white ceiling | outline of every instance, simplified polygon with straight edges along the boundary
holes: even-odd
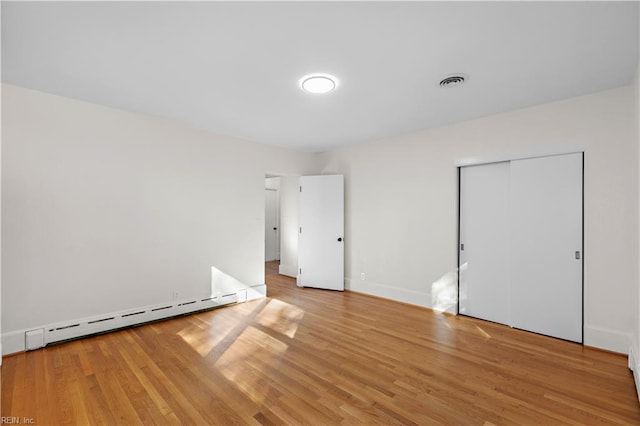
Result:
[[[345,145],[364,142],[630,84],[638,65],[638,2],[318,2],[191,2],[2,2],[2,81],[8,83],[127,110],[177,119],[208,130],[265,143],[309,151],[323,151]],[[338,77],[340,87],[329,95],[311,95],[300,90],[298,80],[306,74],[325,71]],[[437,83],[452,72],[469,75],[466,85],[443,90]]]

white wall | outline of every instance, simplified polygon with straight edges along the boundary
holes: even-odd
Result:
[[[1,318],[2,320],[2,244],[0,244],[0,401],[1,399],[1,387],[2,379],[1,375],[2,357],[3,352],[1,335],[2,327]],[[0,190],[2,186],[2,153],[2,138],[0,134]],[[0,242],[2,237],[2,219],[1,221],[2,213],[2,201],[0,195]],[[2,115],[2,102],[0,102],[0,118]],[[1,57],[2,55],[0,53],[0,71],[2,68]],[[2,95],[2,88],[0,84],[0,100]],[[2,21],[1,12],[1,6],[0,9],[0,22]],[[2,415],[2,410],[0,405],[0,418]],[[1,38],[0,34],[0,46],[2,45]]]
[[[298,177],[282,176],[280,182],[280,208],[281,244],[279,273],[285,275],[293,277],[297,277],[298,262],[298,258],[299,198],[299,186]]]
[[[2,336],[50,323],[165,302],[176,289],[184,298],[211,294],[211,266],[249,286],[264,285],[264,181],[267,170],[277,170],[292,174],[311,173],[314,168],[314,155],[276,148],[197,130],[168,120],[131,113],[3,84],[2,99],[2,229],[2,282]]]
[[[635,288],[636,292],[634,297],[636,304],[634,311],[636,315],[635,322],[635,326],[632,335],[631,355],[629,361],[629,365],[633,370],[637,393],[640,400],[640,269],[638,269],[638,277]],[[636,144],[638,152],[637,162],[638,162],[637,178],[640,203],[640,61],[637,68],[634,84],[635,92],[635,109],[636,131]],[[639,224],[638,235],[638,257],[636,260],[637,267],[640,268],[640,226]],[[638,20],[640,23],[640,7],[638,10]],[[635,293],[631,293],[632,298]]]
[[[634,88],[627,87],[322,154],[318,157],[204,132],[171,121],[117,110],[3,84],[2,223],[2,325],[3,335],[45,324],[166,301],[176,288],[185,296],[208,294],[211,286],[211,265],[250,286],[264,284],[264,177],[267,172],[287,174],[341,173],[345,175],[345,241],[347,288],[430,307],[454,303],[456,256],[456,165],[485,159],[506,158],[538,152],[585,150],[585,344],[626,352],[638,326],[638,291],[638,143]],[[285,215],[297,219],[297,177],[281,178],[281,220]],[[287,256],[283,242],[281,258],[296,273],[294,245]],[[366,281],[359,281],[360,272],[366,272]]]
[[[0,244],[0,336],[2,335],[2,244]],[[0,190],[2,187],[2,136],[0,133]],[[2,198],[0,195],[0,241],[2,241]],[[2,365],[2,354],[5,352],[2,352],[2,339],[0,338],[0,365]],[[0,118],[2,115],[2,102],[0,102]],[[2,87],[0,84],[0,98],[2,98]],[[0,69],[2,69],[2,62],[0,59]],[[0,383],[2,383],[2,378],[0,373]],[[2,44],[0,39],[0,45]],[[0,18],[1,21],[1,15]]]
[[[322,173],[341,173],[345,175],[345,262],[346,286],[351,289],[429,307],[437,305],[450,311],[455,310],[457,219],[457,165],[479,161],[522,157],[533,154],[585,150],[585,344],[627,353],[636,316],[636,303],[630,297],[638,283],[637,253],[638,213],[636,119],[633,114],[634,92],[631,86],[587,96],[507,113],[322,154]],[[366,281],[359,280],[360,272],[366,272]]]
[[[629,367],[633,369],[637,392],[640,399],[640,278],[635,287],[635,292],[630,292],[630,297],[636,302],[634,311],[636,316],[635,321],[635,326],[632,333],[632,338],[629,361]],[[636,142],[638,147],[638,162],[640,165],[640,63],[637,69],[634,85],[635,93]],[[640,169],[637,176],[638,182],[638,189],[640,192]],[[640,254],[636,261],[637,267],[640,268]],[[638,235],[638,242],[640,245],[640,232]],[[640,18],[640,10],[639,12],[639,20]]]

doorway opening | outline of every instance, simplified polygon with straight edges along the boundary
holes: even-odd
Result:
[[[280,260],[280,216],[279,212],[280,208],[279,204],[280,193],[279,195],[280,177],[267,177],[265,180],[265,262],[274,262]]]
[[[265,179],[265,281],[266,283],[266,275],[273,274],[285,275],[295,278],[297,277],[298,264],[299,188],[298,184],[299,176],[294,176],[274,174],[266,174]]]

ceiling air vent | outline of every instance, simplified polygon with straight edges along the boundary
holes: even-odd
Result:
[[[455,74],[457,75],[452,75],[445,78],[440,81],[439,85],[444,88],[450,88],[459,86],[463,84],[467,78],[465,75],[459,74]]]

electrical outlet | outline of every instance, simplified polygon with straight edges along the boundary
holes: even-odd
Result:
[[[363,271],[360,275],[360,278],[363,282],[365,279],[365,274]]]
[[[173,291],[171,294],[171,299],[174,300],[178,300],[180,297],[180,292],[178,291]]]

